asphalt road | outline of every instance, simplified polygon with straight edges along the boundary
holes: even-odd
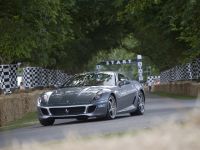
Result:
[[[38,124],[33,126],[17,129],[9,131],[0,132],[0,148],[8,144],[10,145],[13,141],[21,143],[33,141],[40,141],[40,142],[53,140],[59,140],[74,135],[83,137],[100,135],[105,134],[116,133],[126,131],[131,131],[151,128],[167,122],[173,119],[178,121],[179,120],[184,119],[184,117],[187,113],[195,108],[200,108],[200,100],[177,100],[169,98],[163,98],[158,96],[150,95],[148,93],[146,100],[146,113],[142,116],[134,116],[132,117],[127,114],[122,115],[118,116],[115,120],[108,120],[110,121],[103,120],[99,120],[93,119],[86,122],[81,122],[74,119],[70,119],[58,120],[56,121],[54,126],[44,127]]]

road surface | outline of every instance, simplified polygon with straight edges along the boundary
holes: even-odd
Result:
[[[145,115],[141,116],[129,116],[129,114],[120,115],[114,120],[97,120],[93,119],[86,122],[82,122],[72,119],[56,120],[55,125],[48,127],[44,127],[39,124],[32,126],[13,130],[9,131],[0,132],[0,148],[6,146],[7,144],[11,144],[11,142],[16,141],[20,143],[24,142],[37,141],[43,142],[44,141],[53,141],[62,139],[66,137],[70,137],[70,135],[74,135],[83,137],[114,133],[138,130],[155,127],[159,125],[167,122],[172,119],[179,120],[183,119],[187,113],[195,108],[200,108],[200,100],[177,100],[169,98],[165,98],[153,95],[148,94],[146,98],[146,110]]]

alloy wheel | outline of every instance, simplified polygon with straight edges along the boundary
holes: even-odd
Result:
[[[109,99],[108,106],[108,111],[107,118],[110,119],[114,119],[116,116],[117,109],[116,104],[116,102],[113,96],[112,95]]]

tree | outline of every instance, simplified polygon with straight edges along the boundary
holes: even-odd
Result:
[[[0,59],[0,63],[12,63],[18,61],[25,61],[35,65],[46,66],[50,64],[55,62],[54,57],[50,57],[54,52],[55,54],[55,49],[62,49],[62,43],[66,42],[72,34],[70,30],[71,18],[68,14],[68,9],[73,4],[69,0],[67,4],[64,0],[56,0],[52,1],[48,0],[28,0],[30,1],[22,0],[10,0],[12,1],[0,0],[0,7],[1,10],[0,15],[0,30],[1,34],[0,39],[0,52],[1,54]]]
[[[128,29],[133,32],[135,37],[140,43],[139,49],[137,49],[142,55],[148,56],[151,60],[160,70],[164,70],[171,67],[184,62],[193,59],[200,56],[199,45],[199,33],[198,26],[200,25],[199,18],[200,9],[199,8],[200,4],[199,1],[191,0],[192,1],[185,0],[181,1],[163,0],[146,0],[142,1],[137,0],[133,1],[130,1],[125,10],[121,19],[132,25]]]
[[[200,21],[200,2],[196,0],[184,0],[180,1],[176,0],[115,0],[111,1],[93,0],[41,0],[8,0],[0,0],[0,33],[0,63],[7,63],[24,62],[30,65],[35,65],[50,68],[54,68],[63,69],[71,73],[80,72],[87,68],[88,63],[99,51],[110,52],[114,49],[125,49],[136,54],[138,53],[150,58],[150,62],[161,70],[167,69],[180,63],[194,59],[200,56],[200,33],[199,29]]]

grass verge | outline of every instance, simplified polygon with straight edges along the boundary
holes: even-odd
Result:
[[[28,126],[33,125],[38,123],[37,118],[37,112],[31,112],[29,113],[28,113],[22,118],[15,121],[10,122],[4,126],[0,127],[0,131],[4,131],[14,129]]]
[[[193,96],[188,96],[177,94],[168,93],[164,92],[153,92],[151,93],[162,97],[168,97],[181,100],[197,99],[197,97]]]

